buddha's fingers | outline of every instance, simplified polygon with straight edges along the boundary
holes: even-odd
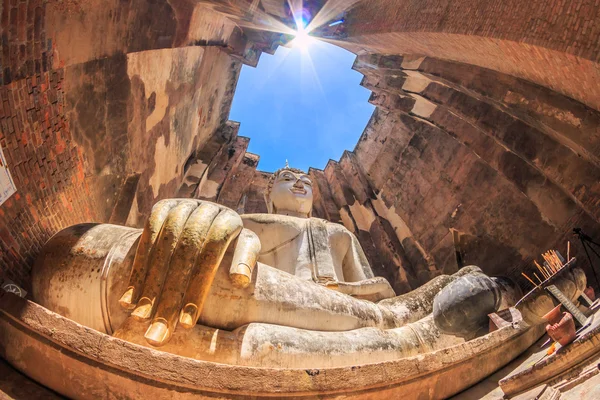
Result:
[[[229,273],[233,285],[239,288],[245,288],[250,284],[253,271],[257,261],[261,248],[261,244],[257,235],[253,232],[247,229],[243,229],[238,237],[232,262]]]
[[[187,328],[192,328],[196,323],[202,310],[205,301],[214,279],[216,272],[231,241],[236,238],[242,229],[243,225],[240,216],[236,213],[226,208],[217,216],[210,229],[204,244],[197,259],[196,266],[191,279],[183,302],[184,306],[181,311],[180,324]]]
[[[199,252],[213,222],[220,211],[220,207],[214,204],[205,202],[192,212],[186,223],[174,253],[170,261],[169,272],[165,280],[164,287],[157,306],[154,320],[146,332],[145,337],[148,342],[156,347],[167,343],[176,326],[184,295]]]
[[[119,301],[122,307],[129,309],[134,308],[138,301],[147,275],[150,253],[170,210],[179,204],[179,200],[162,200],[155,204],[152,209],[150,216],[147,220],[140,239],[135,256],[129,280],[128,288]]]
[[[155,301],[160,294],[169,266],[170,259],[175,249],[188,218],[194,209],[198,207],[198,202],[194,200],[186,201],[181,200],[180,203],[170,210],[163,224],[155,244],[150,255],[147,276],[143,288],[141,297],[136,307],[131,315],[136,318],[141,319],[146,319],[151,317]]]

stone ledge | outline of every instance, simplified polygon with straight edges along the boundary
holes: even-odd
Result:
[[[101,397],[110,391],[113,396],[124,398],[151,397],[155,399],[200,397],[257,398],[277,396],[290,398],[333,397],[343,395],[349,398],[370,398],[375,392],[379,396],[420,396],[447,397],[475,383],[510,361],[537,340],[540,331],[522,326],[518,329],[505,328],[467,343],[435,352],[393,361],[341,368],[319,369],[276,369],[241,367],[194,360],[146,348],[111,337],[73,322],[34,303],[6,293],[0,299],[0,355],[31,378],[72,398]]]

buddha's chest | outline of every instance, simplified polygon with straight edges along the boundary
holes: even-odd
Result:
[[[257,218],[250,220],[244,220],[244,226],[256,233],[261,242],[260,262],[308,280],[314,279],[323,274],[342,281],[342,264],[350,243],[349,236],[335,225],[322,220],[268,215],[272,218]]]

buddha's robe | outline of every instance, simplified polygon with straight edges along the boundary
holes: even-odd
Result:
[[[325,283],[329,281],[346,282],[357,282],[375,277],[372,271],[357,238],[342,225],[315,218],[299,218],[287,216],[268,214],[251,214],[242,216],[244,227],[256,233],[260,240],[262,248],[258,261],[262,263],[309,281]]]
[[[266,214],[242,215],[244,227],[256,233],[260,240],[262,249],[250,285],[243,290],[233,286],[224,267],[229,261],[225,259],[218,271],[199,319],[199,324],[226,329],[234,329],[250,322],[261,322],[307,329],[326,330],[348,330],[368,326],[386,328],[397,326],[397,320],[389,310],[369,301],[360,300],[354,297],[381,299],[395,295],[388,282],[382,278],[374,278],[372,271],[356,237],[343,226],[318,219]]]

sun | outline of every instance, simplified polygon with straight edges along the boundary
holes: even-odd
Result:
[[[308,49],[315,39],[309,35],[309,32],[299,25],[294,39],[293,38],[292,45],[295,47],[299,48],[304,51]]]

